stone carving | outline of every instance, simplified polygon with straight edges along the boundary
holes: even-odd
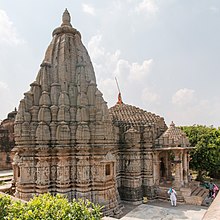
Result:
[[[59,162],[57,168],[57,179],[58,183],[62,185],[63,184],[69,183],[70,181],[70,168],[69,163],[67,159],[68,158],[62,158]]]
[[[76,138],[77,142],[82,143],[88,143],[90,139],[90,133],[88,125],[84,122],[83,121],[80,125],[79,123],[76,131]]]
[[[188,141],[185,135],[178,131],[173,124],[168,130],[163,118],[134,106],[123,104],[120,94],[118,103],[109,110],[101,92],[97,88],[94,70],[88,53],[81,41],[81,34],[71,25],[69,12],[65,9],[61,26],[53,30],[53,39],[47,50],[36,79],[31,85],[30,91],[25,93],[25,97],[21,100],[15,122],[15,139],[14,176],[16,188],[16,196],[29,200],[36,193],[44,193],[48,191],[55,193],[65,193],[69,199],[82,197],[91,199],[95,203],[105,204],[104,214],[119,216],[121,212],[119,204],[121,199],[136,203],[142,201],[143,196],[152,197],[152,193],[160,182],[160,151],[165,151],[164,155],[169,154],[169,147],[174,147],[176,151],[182,150],[183,154],[180,159],[185,158],[184,165],[184,170],[188,170],[188,157],[184,157],[188,150]],[[178,178],[177,183],[182,183],[181,165],[175,167]],[[164,160],[164,163],[171,163],[170,160]]]
[[[77,182],[80,183],[88,183],[90,179],[90,166],[89,161],[85,158],[84,160],[80,160],[77,164]]]
[[[67,123],[63,121],[63,122],[60,123],[57,127],[56,138],[57,142],[63,144],[61,143],[65,143],[68,144],[70,141],[70,129]]]
[[[36,170],[37,169],[36,173],[37,171],[37,177],[36,184],[39,185],[45,185],[49,184],[49,176],[50,174],[49,165],[47,161],[38,161]]]
[[[119,210],[119,202],[117,198],[116,179],[113,175],[110,180],[105,178],[105,167],[102,163],[103,158],[113,159],[111,151],[113,144],[112,124],[110,119],[107,105],[97,87],[94,70],[90,58],[86,49],[81,42],[81,35],[70,23],[70,17],[69,12],[65,9],[61,26],[57,28],[53,31],[53,39],[47,50],[36,79],[31,85],[30,91],[26,92],[24,98],[20,102],[17,117],[15,123],[15,136],[16,146],[14,150],[17,156],[14,159],[15,167],[18,162],[18,155],[20,155],[19,161],[27,160],[25,167],[21,166],[20,172],[15,172],[16,196],[28,199],[32,197],[34,193],[43,193],[51,189],[54,193],[59,192],[64,193],[71,199],[74,197],[93,198],[92,202],[97,203],[102,191],[105,195],[110,189],[111,193],[111,203],[106,206],[109,215],[114,215]],[[92,168],[93,161],[97,162]],[[98,196],[91,197],[92,193]],[[30,162],[35,161],[35,166]],[[24,177],[26,182],[21,182]],[[35,172],[32,168],[36,167]],[[33,179],[34,175],[37,179]]]

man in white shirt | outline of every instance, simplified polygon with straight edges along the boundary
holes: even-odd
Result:
[[[172,206],[176,206],[176,200],[177,200],[176,196],[176,192],[172,187],[168,190],[168,194],[170,195],[171,204]]]

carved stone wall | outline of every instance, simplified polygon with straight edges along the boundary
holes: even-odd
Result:
[[[109,116],[107,105],[97,87],[94,70],[88,53],[81,41],[81,35],[70,23],[70,16],[67,10],[63,13],[63,23],[53,31],[53,39],[47,50],[36,79],[31,85],[30,91],[26,92],[24,98],[20,102],[18,112],[15,123],[15,136],[16,146],[14,150],[16,155],[13,164],[16,189],[16,196],[23,199],[28,200],[36,193],[42,193],[46,192],[66,194],[70,200],[74,198],[86,198],[95,203],[99,203],[105,206],[105,214],[110,215],[119,215],[121,211],[119,207],[119,199],[116,182],[116,160],[114,155],[115,141],[113,136],[111,120]]]
[[[116,155],[117,161],[116,169],[117,183],[120,196],[121,199],[137,204],[142,202],[143,196],[151,198],[155,198],[155,186],[159,184],[159,182],[155,180],[153,150],[155,138],[158,138],[166,129],[165,122],[160,118],[137,108],[124,104],[118,104],[110,109],[111,115],[114,126],[114,133],[117,144],[117,151]],[[151,120],[156,122],[151,124],[145,123]],[[142,120],[138,123],[139,113]],[[143,114],[148,114],[144,116]]]

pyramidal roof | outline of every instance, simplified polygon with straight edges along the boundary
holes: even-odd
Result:
[[[174,123],[172,121],[169,127],[156,141],[156,145],[161,145],[163,147],[189,147],[189,141],[186,135],[180,128],[176,127]]]
[[[81,35],[71,24],[71,18],[67,8],[62,17],[62,22],[61,26],[55,29],[52,34],[53,38],[46,51],[45,56],[41,65],[35,81],[31,85],[30,91],[26,92],[24,98],[20,102],[15,124],[15,139],[17,145],[26,144],[35,144],[35,140],[39,144],[54,144],[58,143],[63,144],[69,144],[69,142],[87,142],[97,140],[107,140],[111,138],[110,126],[105,125],[110,123],[107,105],[102,96],[102,94],[97,88],[94,70],[88,53],[81,41]]]
[[[146,111],[135,106],[129,105],[122,102],[121,102],[110,108],[109,111],[114,124],[115,123],[121,125],[130,125],[135,127],[138,126],[151,125],[155,124],[160,123],[162,127],[166,127],[165,123],[163,118],[153,113],[149,112]]]

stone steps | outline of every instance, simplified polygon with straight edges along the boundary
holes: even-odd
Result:
[[[0,182],[11,182],[12,180],[12,176],[7,176],[9,177],[0,177]]]
[[[203,205],[207,204],[207,198],[209,191],[206,189],[195,184],[196,185],[191,185],[191,187],[189,188],[183,188],[179,190],[178,189],[176,190],[177,194],[177,201],[180,202],[184,202],[188,204],[199,205]],[[163,186],[161,186],[157,188],[157,199],[165,200],[169,200],[169,196],[167,192],[168,190],[168,188]]]
[[[191,195],[194,196],[198,196],[204,198],[208,195],[209,191],[209,190],[202,187],[197,187],[193,190],[192,191]]]
[[[1,171],[0,174],[0,192],[10,193],[11,191],[12,184],[12,180],[13,176],[12,177],[12,172],[7,172]]]
[[[170,197],[167,192],[169,188],[165,187],[159,187],[157,190],[157,199],[165,200],[169,200]],[[177,201],[180,202],[184,202],[184,199],[180,190],[176,190],[177,196]]]
[[[206,203],[205,201],[207,197],[209,192],[208,190],[204,188],[199,186],[200,185],[191,185],[191,192],[190,196],[186,196],[185,199],[185,200],[187,204],[198,205],[205,205]]]
[[[12,184],[10,183],[6,183],[8,184],[0,185],[0,192],[9,193],[10,194],[12,188]]]

